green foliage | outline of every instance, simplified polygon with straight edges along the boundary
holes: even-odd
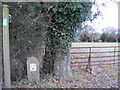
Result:
[[[103,31],[103,36],[101,34],[101,37],[104,37],[103,40],[103,41],[112,42],[117,42],[118,40],[119,35],[118,34],[118,29],[117,29],[113,27],[106,27],[108,28],[104,28]],[[105,34],[107,35],[104,35]],[[105,40],[104,41],[104,39],[105,39]]]
[[[10,6],[9,10],[10,8],[10,13],[12,16],[12,23],[10,23],[10,45],[13,51],[13,47],[20,49],[21,49],[24,48],[26,52],[30,52],[28,54],[34,50],[38,45],[41,45],[42,47],[42,42],[43,44],[45,38],[44,35],[45,30],[46,32],[46,27],[41,24],[42,23],[44,23],[44,18],[42,14],[41,12],[40,14],[42,7],[42,5],[43,4],[35,2],[37,3],[8,3],[9,7]],[[20,45],[21,45],[22,48],[20,48],[19,44]],[[25,55],[24,52],[23,55]],[[14,54],[17,52],[13,53]],[[21,56],[20,57],[21,59]]]
[[[101,36],[101,40],[104,42],[106,42],[108,38],[108,37],[107,33],[103,32]]]
[[[45,63],[43,67],[47,69],[48,70],[48,68],[53,69],[54,67],[54,62],[58,60],[65,60],[66,55],[68,58],[68,56],[70,45],[69,41],[70,42],[75,40],[75,33],[77,29],[77,27],[81,26],[81,24],[87,20],[89,20],[91,16],[91,11],[92,3],[90,2],[58,2],[56,3],[45,3],[44,5],[44,9],[48,16],[49,20],[47,22],[49,23],[48,30],[46,34],[46,52],[45,57],[44,59]],[[46,62],[50,63],[49,64],[49,66],[46,66]],[[60,73],[64,73],[66,72],[62,72]],[[50,70],[48,71],[49,73],[50,71]],[[53,71],[52,69],[51,71]],[[51,66],[53,67],[50,67]]]
[[[71,3],[67,2],[60,2],[58,3],[53,3],[46,6],[47,10],[48,14],[49,15],[51,19],[50,23],[52,28],[48,32],[48,34],[51,34],[55,39],[56,43],[55,43],[57,47],[61,44],[61,46],[58,48],[62,47],[60,48],[68,48],[68,45],[65,43],[67,43],[74,40],[75,38],[75,33],[78,26],[79,25],[83,22],[87,20],[91,17],[91,11],[92,3],[90,2],[75,2]]]
[[[40,54],[41,56],[41,49],[44,43],[45,37],[44,33],[46,32],[46,27],[42,25],[45,24],[45,19],[44,21],[43,13],[41,13],[42,7],[43,7],[41,3],[35,2],[37,3],[20,3],[18,2],[14,3],[10,2],[12,3],[6,3],[10,6],[9,8],[9,12],[12,16],[12,21],[9,26],[10,26],[9,35],[10,33],[10,56],[11,62],[12,80],[15,80],[16,82],[16,79],[22,77],[20,76],[24,76],[25,77],[27,69],[26,64],[27,57],[34,56],[38,58],[39,59]],[[16,64],[12,64],[12,62],[16,62],[15,61],[20,64],[21,64],[19,68],[15,68],[19,66]],[[17,72],[22,70],[20,69],[24,70],[20,73],[22,74],[20,74]]]

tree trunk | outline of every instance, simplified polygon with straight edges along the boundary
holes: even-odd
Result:
[[[64,78],[69,76],[71,74],[70,63],[70,47],[69,49],[65,49],[55,48],[53,44],[54,40],[52,38],[52,41],[47,42],[47,46],[46,46],[44,59],[43,64],[43,68],[44,74],[50,74],[51,73],[56,76],[60,78]],[[68,51],[66,55],[63,51],[63,50],[66,51]]]
[[[46,42],[45,54],[43,60],[43,66],[42,71],[43,69],[44,74],[48,74],[53,73],[54,61],[54,50],[51,39],[50,41]]]
[[[56,59],[54,63],[54,75],[60,78],[64,78],[69,77],[70,73],[71,75],[70,62],[70,49],[69,49],[67,54],[64,54],[61,49],[57,49],[56,52]]]

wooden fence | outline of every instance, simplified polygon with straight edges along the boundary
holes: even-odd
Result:
[[[79,67],[84,68],[88,65],[88,60],[90,59],[91,66],[102,65],[111,65],[118,64],[120,59],[120,53],[119,55],[120,49],[119,51],[120,46],[106,46],[102,47],[72,47],[71,50],[71,67],[74,68],[81,68]]]

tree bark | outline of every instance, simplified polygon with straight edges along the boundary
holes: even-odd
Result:
[[[45,54],[43,60],[43,66],[42,71],[43,69],[44,74],[48,74],[53,73],[54,61],[54,48],[52,44],[52,41],[51,40],[46,42]]]
[[[60,78],[63,78],[68,77],[71,73],[70,65],[70,46],[68,46],[69,48],[65,49],[58,48],[54,47],[53,42],[55,43],[54,39],[50,39],[52,40],[46,43],[48,44],[45,45],[47,45],[45,50],[45,54],[43,64],[43,68],[44,74],[50,74],[51,73],[56,76]],[[66,54],[62,51],[68,51],[67,54]]]
[[[70,64],[70,47],[67,54],[64,54],[61,49],[57,49],[56,52],[56,60],[54,62],[54,75],[60,78],[64,78],[69,77],[71,73]]]

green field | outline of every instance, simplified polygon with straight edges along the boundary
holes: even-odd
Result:
[[[103,42],[99,43],[95,42],[97,43],[88,43],[78,42],[74,42],[74,44],[73,42],[71,46],[73,47],[87,47],[85,48],[73,49],[71,49],[71,52],[89,52],[89,48],[86,48],[88,47],[92,47],[91,51],[93,52],[97,52],[110,51],[114,51],[114,48],[115,50],[115,51],[119,51],[118,48],[118,47],[120,43],[101,43]],[[95,47],[103,47],[101,48],[93,48]],[[110,48],[103,48],[105,47],[112,47]],[[113,47],[115,46],[116,48]]]
[[[116,46],[120,45],[120,43],[116,43],[115,41],[115,43],[103,42],[73,42],[72,45],[72,47],[99,47],[112,46]]]

